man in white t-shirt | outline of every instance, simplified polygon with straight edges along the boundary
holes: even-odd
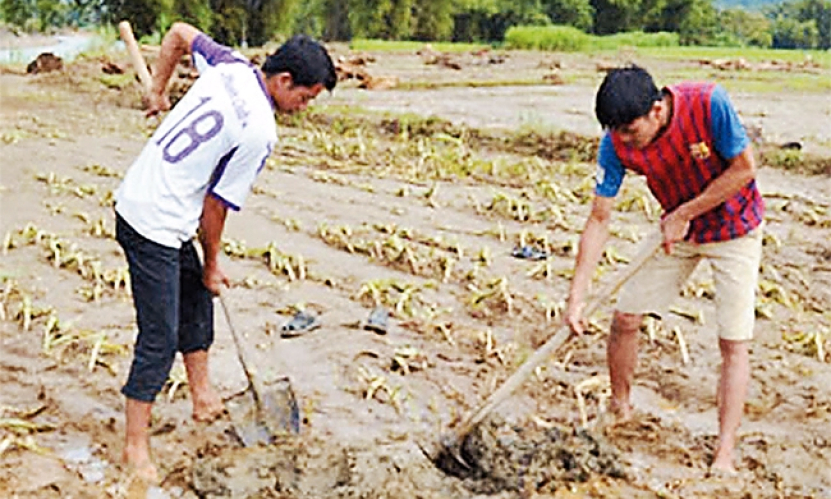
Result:
[[[149,116],[171,108],[165,89],[179,59],[190,53],[201,76],[165,118],[128,171],[116,194],[116,234],[128,261],[139,332],[129,377],[122,391],[126,400],[126,438],[123,461],[145,480],[158,482],[158,473],[150,458],[148,430],[153,402],[166,381],[177,351],[182,352],[193,403],[193,419],[208,422],[224,412],[223,404],[210,383],[208,373],[208,351],[213,341],[213,296],[230,283],[217,262],[227,209],[239,210],[278,138],[273,112],[289,113],[301,110],[325,88],[332,91],[337,81],[332,59],[321,45],[305,36],[295,36],[267,58],[261,69],[253,66],[245,57],[218,43],[189,24],[175,23],[162,41],[160,56],[154,68],[152,90],[146,99]],[[192,240],[198,230],[203,255],[201,263]]]

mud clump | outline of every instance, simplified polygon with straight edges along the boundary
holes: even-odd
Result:
[[[245,448],[223,449],[219,452],[210,452],[195,461],[192,472],[192,487],[199,497],[210,498],[241,498],[272,497],[274,492],[282,493],[286,497],[317,497],[348,482],[350,477],[349,458],[345,448],[338,446],[320,446],[316,441],[312,446],[300,439],[288,439],[271,445]]]
[[[254,497],[269,491],[286,491],[294,485],[297,477],[296,468],[298,451],[297,447],[275,446],[234,449],[204,456],[195,461],[192,472],[192,487],[199,497],[211,498],[226,497]]]
[[[603,475],[615,478],[625,478],[623,466],[619,461],[619,450],[602,438],[587,431],[556,427],[540,430],[509,426],[497,421],[489,421],[481,424],[468,435],[461,448],[461,456],[471,468],[467,469],[450,463],[447,456],[437,465],[447,472],[463,479],[466,488],[477,494],[493,494],[506,491],[552,493],[566,482],[587,482],[592,476]]]
[[[284,499],[397,499],[408,498],[435,499],[450,497],[461,498],[470,496],[458,480],[448,478],[404,442],[398,446],[341,445],[329,438],[305,436],[270,445],[245,448],[216,447],[202,450],[202,456],[194,461],[189,480],[181,485],[199,498],[210,499],[228,498],[247,499],[277,497]]]
[[[28,74],[37,74],[63,70],[64,66],[62,58],[61,58],[50,52],[46,52],[38,55],[37,58],[28,64],[26,70]]]

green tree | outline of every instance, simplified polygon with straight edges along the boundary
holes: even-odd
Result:
[[[100,22],[102,11],[102,0],[68,0],[70,23],[77,26],[84,26]]]
[[[216,40],[229,45],[262,45],[279,34],[289,35],[294,30],[295,12],[299,7],[299,0],[210,0],[210,6],[213,12],[211,34]]]
[[[214,21],[212,25],[211,36],[219,42],[228,45],[236,45],[241,43],[245,36],[246,27],[246,9],[235,0],[211,0],[211,6]]]
[[[322,5],[322,19],[323,31],[321,36],[325,40],[348,40],[352,37],[348,14],[348,8],[345,1],[337,0],[320,0]]]
[[[2,9],[3,19],[8,23],[15,26],[23,28],[31,27],[30,21],[36,17],[37,10],[34,0],[3,0],[0,3],[0,9]]]
[[[401,39],[407,39],[411,33],[411,27],[413,4],[413,0],[349,0],[347,16],[349,24],[349,31],[354,38]]]
[[[641,0],[591,0],[591,6],[595,13],[593,28],[594,33],[601,35],[611,34],[623,31],[633,31],[641,29],[644,23],[644,19],[642,13]]]
[[[391,0],[348,0],[348,14],[349,23],[352,35],[357,38],[388,38],[389,34],[389,27],[387,20],[393,6]]]
[[[595,12],[589,0],[543,0],[542,4],[543,10],[552,23],[559,25],[570,25],[587,32],[592,30],[593,24],[593,19]]]
[[[518,24],[529,25],[546,25],[552,23],[545,11],[541,0],[515,0],[510,2],[502,2],[500,9],[503,13],[507,12],[515,19]]]
[[[717,37],[719,32],[718,13],[709,0],[642,0],[640,7],[640,15],[644,24],[642,30],[648,32],[668,32],[679,33],[679,42],[686,45],[703,44],[711,44]]]
[[[780,16],[773,21],[772,35],[774,48],[797,49],[811,49],[818,47],[819,37],[819,32],[815,20],[805,21],[799,21],[797,18],[791,17]]]
[[[213,18],[214,14],[208,0],[174,0],[172,7],[173,12],[178,20],[190,23],[205,32],[210,33],[213,22]]]
[[[170,12],[164,10],[170,7],[166,0],[103,0],[105,16],[104,20],[109,22],[115,24],[123,20],[129,20],[137,37],[147,36],[159,31],[159,23],[165,15],[169,16]]]
[[[453,0],[415,0],[413,4],[413,8],[415,15],[412,36],[414,39],[423,41],[440,40],[451,40],[453,31],[453,17],[454,9]]]
[[[43,31],[54,28],[70,25],[74,26],[87,25],[100,21],[102,9],[102,0],[0,0],[0,11],[4,20],[9,24],[21,27],[27,30],[38,30]]]
[[[44,31],[50,28],[63,26],[67,24],[68,20],[68,13],[67,4],[54,0],[36,0],[35,4],[39,30]]]
[[[453,16],[453,32],[452,39],[456,41],[502,41],[508,28],[518,25],[547,25],[552,22],[546,12],[546,4],[550,0],[522,0],[518,1],[504,0],[465,0],[456,4]],[[589,0],[573,0],[580,2]]]
[[[409,38],[412,32],[412,15],[414,0],[394,0],[392,8],[388,15],[388,20],[390,28],[389,34],[392,39],[400,40]]]
[[[246,23],[247,29],[245,42],[252,45],[261,45],[274,38],[278,34],[287,35],[293,33],[294,12],[298,5],[298,0],[246,0]]]
[[[664,29],[664,31],[674,31],[679,33],[679,40],[682,45],[708,45],[715,39],[718,32],[718,12],[712,4],[710,0],[688,0],[687,7],[683,12],[676,29]]]
[[[496,17],[501,12],[497,4],[498,0],[461,0],[456,6],[453,16],[453,29],[452,40],[468,42],[477,40],[500,41],[504,38],[504,34],[508,27]]]
[[[814,21],[817,31],[817,48],[826,50],[831,48],[831,0],[802,0],[793,4],[793,9],[795,12],[795,17],[802,23]]]
[[[294,28],[297,33],[304,33],[319,39],[323,36],[325,17],[324,1],[320,0],[311,0],[299,3],[295,15]]]
[[[739,8],[722,10],[719,15],[722,36],[735,40],[739,45],[749,45],[762,47],[766,48],[772,45],[771,23],[761,12],[754,12]]]

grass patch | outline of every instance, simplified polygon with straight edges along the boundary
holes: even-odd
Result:
[[[591,40],[591,48],[595,50],[615,50],[625,47],[661,48],[662,50],[669,47],[677,47],[679,44],[679,36],[677,33],[661,32],[654,33],[632,32],[603,36],[593,36]]]
[[[664,32],[654,33],[630,32],[604,36],[590,35],[570,26],[514,26],[507,31],[505,37],[506,48],[552,51],[596,53],[598,55],[616,55],[620,49],[625,48],[632,50],[634,56],[642,56],[664,60],[732,59],[743,58],[749,62],[784,61],[796,64],[811,60],[823,68],[831,68],[831,51],[813,50],[768,49],[757,47],[722,47],[680,46],[678,34]]]
[[[805,153],[800,150],[794,150],[775,148],[765,148],[763,147],[760,154],[762,164],[771,167],[804,174],[817,175],[831,175],[831,158],[827,158]]]
[[[675,60],[696,59],[718,59],[743,58],[750,62],[758,62],[774,60],[788,61],[794,63],[800,63],[809,58],[824,68],[831,68],[831,52],[816,50],[765,49],[756,47],[746,47],[740,48],[730,47],[673,46],[675,47],[637,47],[637,54],[663,59]]]
[[[535,78],[531,79],[484,80],[435,81],[413,81],[400,83],[395,90],[419,90],[443,88],[457,88],[461,87],[472,88],[483,88],[513,86],[538,86],[546,84],[541,78]]]
[[[132,85],[135,80],[134,74],[125,73],[123,74],[101,74],[99,77],[99,81],[108,88],[120,90],[130,85]]]
[[[816,77],[806,77],[806,75],[794,75],[785,77],[781,76],[774,79],[749,79],[735,78],[723,79],[715,78],[729,91],[734,91],[739,90],[751,93],[774,93],[789,92],[812,93],[826,93],[831,91],[831,81],[826,77],[814,76]]]
[[[693,81],[713,81],[722,85],[730,92],[740,91],[760,94],[782,92],[818,93],[828,93],[831,89],[831,79],[827,74],[796,72],[743,70],[739,71],[721,71],[705,66],[668,69],[654,74],[658,86],[686,80]],[[579,80],[583,83],[591,82],[599,85],[599,78],[595,75],[586,75]],[[649,61],[642,61],[638,63],[650,70]]]
[[[721,84],[729,91],[741,91],[755,93],[793,92],[808,93],[827,93],[831,88],[831,80],[825,75],[799,73],[761,72],[746,72],[714,73],[710,72],[707,77]]]
[[[673,47],[679,44],[678,34],[661,32],[657,33],[629,32],[606,36],[599,36],[591,35],[571,26],[516,26],[509,29],[505,35],[505,43],[508,48],[554,51],[575,52],[614,50],[624,47]]]
[[[568,26],[516,26],[508,29],[505,35],[505,43],[508,48],[517,49],[543,50],[571,52],[584,51],[590,48],[590,42],[591,36],[574,27]]]
[[[356,39],[351,41],[349,45],[350,49],[357,51],[386,52],[415,52],[421,49],[428,44],[435,50],[443,52],[464,52],[473,51],[490,48],[490,45],[485,44],[442,42],[393,41],[369,39]]]

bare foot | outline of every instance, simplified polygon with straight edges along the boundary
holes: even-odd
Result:
[[[152,485],[157,485],[159,482],[159,477],[157,469],[150,459],[149,455],[146,450],[125,448],[122,455],[122,463],[133,477],[137,478],[146,483]]]
[[[614,402],[610,402],[607,410],[601,413],[595,423],[595,427],[599,430],[604,432],[615,428],[626,423],[632,419],[633,411],[629,405],[618,404]]]
[[[192,416],[194,421],[204,423],[209,423],[214,421],[226,413],[226,409],[220,397],[211,386],[207,389],[203,390],[199,394],[193,393],[193,411]]]
[[[619,402],[611,399],[609,407],[609,412],[615,416],[615,423],[618,424],[624,423],[628,421],[632,418],[633,412],[631,405],[627,402]]]
[[[719,474],[724,475],[736,474],[738,472],[733,465],[731,457],[723,457],[716,453],[716,457],[710,468],[711,471]]]

